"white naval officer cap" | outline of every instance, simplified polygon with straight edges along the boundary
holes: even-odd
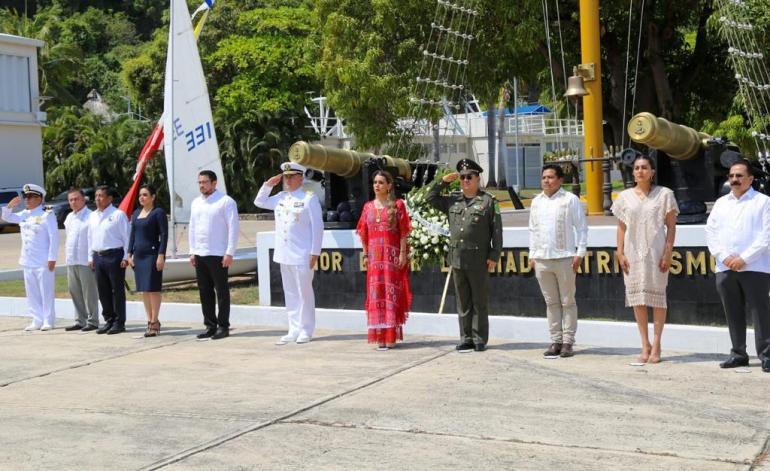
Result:
[[[290,175],[297,174],[304,175],[307,169],[303,166],[299,164],[292,162],[286,162],[280,165],[283,175]]]
[[[30,183],[24,185],[22,189],[24,195],[28,195],[28,194],[40,196],[40,197],[44,198],[46,194],[45,190],[41,186],[34,184]]]

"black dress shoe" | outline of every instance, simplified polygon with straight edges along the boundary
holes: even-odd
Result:
[[[209,329],[197,335],[198,340],[199,339],[205,339],[213,337],[217,332],[217,330],[215,329]]]
[[[464,342],[456,346],[456,350],[461,353],[465,353],[469,352],[474,351],[475,347],[473,343],[468,342]]]
[[[725,361],[719,364],[720,368],[726,368],[746,367],[750,364],[748,358],[740,358],[732,356]]]
[[[762,371],[770,373],[770,357],[767,357],[762,360]]]
[[[108,333],[111,329],[112,328],[112,324],[111,323],[107,323],[97,330],[97,334],[104,334]]]
[[[66,329],[63,330],[68,331],[78,331],[84,329],[82,328],[84,327],[79,324],[74,324],[72,325],[64,328]]]
[[[95,330],[99,329],[98,328],[98,326],[91,325],[87,325],[87,326],[82,328],[81,331],[83,332],[87,332]]]
[[[225,338],[229,336],[229,329],[227,328],[219,328],[214,335],[210,336],[212,340],[216,340]]]
[[[485,344],[475,344],[474,346],[474,350],[477,352],[482,352],[487,350],[487,348]]]
[[[113,335],[121,333],[126,331],[125,326],[119,325],[115,325],[106,333],[109,335]]]

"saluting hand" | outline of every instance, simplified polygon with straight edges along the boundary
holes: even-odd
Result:
[[[15,196],[7,205],[8,209],[12,209],[18,205],[21,200],[22,199],[18,196]]]
[[[280,183],[282,179],[282,176],[283,175],[279,174],[274,176],[267,180],[266,184],[271,187],[273,187]]]
[[[442,181],[446,183],[450,183],[458,179],[460,175],[459,176],[459,172],[454,172],[446,175],[442,177]]]

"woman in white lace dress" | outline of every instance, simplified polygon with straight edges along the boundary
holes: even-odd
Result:
[[[633,163],[635,186],[620,193],[612,206],[612,212],[618,218],[617,235],[617,260],[624,274],[625,292],[625,305],[633,308],[641,339],[642,346],[639,361],[643,363],[659,363],[661,355],[661,337],[667,314],[666,290],[676,228],[676,217],[679,211],[673,193],[670,189],[654,184],[654,163],[646,156],[639,155]],[[651,345],[648,335],[648,306],[653,309],[654,337]]]

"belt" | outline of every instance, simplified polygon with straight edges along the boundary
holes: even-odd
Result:
[[[111,248],[113,249],[98,250],[94,250],[93,253],[97,255],[102,256],[109,254],[123,251],[123,248]]]

